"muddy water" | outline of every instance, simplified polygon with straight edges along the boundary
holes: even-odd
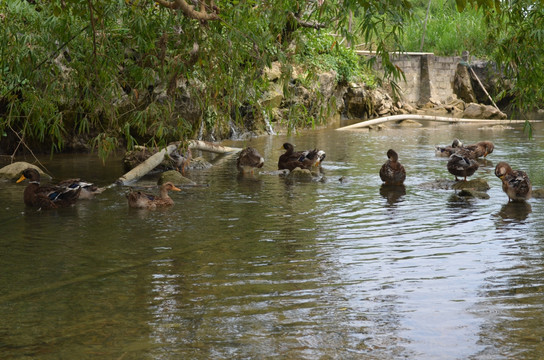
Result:
[[[327,151],[321,182],[290,183],[273,174],[240,179],[235,172],[235,158],[228,158],[209,170],[192,171],[187,175],[200,185],[172,195],[176,204],[169,210],[135,211],[127,209],[126,188],[112,188],[93,200],[79,202],[72,208],[43,212],[25,208],[22,201],[23,184],[0,182],[0,359],[333,359],[535,359],[544,354],[544,255],[543,200],[534,199],[525,204],[509,204],[492,169],[501,160],[528,172],[535,188],[544,186],[543,130],[536,128],[533,140],[524,136],[521,126],[509,131],[479,130],[477,125],[427,125],[421,128],[394,129],[378,132],[340,132],[329,129],[301,133],[295,136],[275,136],[225,144],[256,147],[266,159],[264,171],[275,170],[282,142],[293,141],[299,149],[317,146]],[[485,139],[493,141],[497,147],[474,175],[490,182],[489,199],[462,199],[450,190],[430,190],[421,184],[451,177],[446,169],[446,159],[434,157],[434,145],[450,143],[455,136],[467,143]],[[104,186],[124,173],[119,159],[111,159],[104,165],[94,156],[71,155],[40,159],[58,179],[79,176]],[[378,171],[389,147],[395,148],[408,173],[405,189],[399,192],[381,192]]]

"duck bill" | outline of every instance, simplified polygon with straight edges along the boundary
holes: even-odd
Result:
[[[176,191],[181,191],[181,189],[177,187],[173,186],[171,190]]]
[[[18,183],[19,183],[25,180],[27,178],[23,175],[19,176],[21,177],[15,182]]]

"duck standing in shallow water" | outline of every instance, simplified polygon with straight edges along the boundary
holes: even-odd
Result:
[[[93,184],[82,182],[77,179],[66,180],[56,185],[48,185],[40,186],[40,174],[35,168],[28,168],[23,171],[17,182],[18,183],[28,179],[29,183],[25,189],[23,197],[24,203],[28,206],[34,207],[45,210],[70,206],[78,199],[84,187],[93,186]]]
[[[502,182],[502,189],[508,195],[509,201],[525,201],[531,198],[532,194],[532,186],[528,175],[524,171],[518,170],[513,170],[507,162],[500,162],[496,165],[495,174]]]
[[[138,191],[131,191],[127,196],[129,207],[134,208],[148,209],[152,210],[161,207],[171,206],[175,203],[168,194],[168,191],[182,191],[170,182],[166,182],[160,186],[160,192],[159,196]]]
[[[237,162],[237,168],[240,173],[245,174],[253,174],[256,168],[261,168],[264,164],[264,159],[255,148],[251,147],[247,147],[241,151],[238,157]]]
[[[287,169],[290,171],[298,167],[302,169],[306,169],[310,170],[314,167],[318,167],[325,158],[327,154],[322,150],[315,149],[296,152],[294,150],[294,146],[289,143],[284,143],[283,148],[287,151],[279,157],[278,164],[278,170]]]
[[[455,153],[451,155],[447,164],[447,168],[450,173],[455,176],[455,181],[458,181],[458,177],[464,177],[465,182],[467,177],[472,176],[479,167],[477,162],[465,156]]]
[[[405,169],[402,164],[398,161],[398,154],[392,149],[388,149],[387,154],[388,160],[382,166],[379,173],[382,181],[387,185],[402,185],[406,177]]]

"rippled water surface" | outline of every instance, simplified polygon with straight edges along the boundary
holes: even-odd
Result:
[[[288,139],[302,149],[318,146],[327,152],[321,181],[289,183],[277,175],[237,176],[234,157],[224,159],[210,170],[191,171],[188,176],[200,185],[172,194],[176,205],[167,210],[147,211],[128,210],[125,195],[127,188],[113,187],[91,201],[81,201],[71,208],[42,212],[25,208],[22,201],[23,184],[1,182],[0,217],[0,359],[491,359],[536,359],[544,355],[544,200],[534,199],[525,204],[510,204],[492,170],[499,160],[528,172],[535,188],[543,187],[543,128],[536,127],[533,139],[526,139],[521,126],[505,131],[480,130],[477,125],[427,125],[421,128],[396,128],[378,132],[341,132],[330,129],[226,143],[232,146],[255,146],[266,159],[264,171],[275,171],[282,143]],[[434,156],[434,145],[450,143],[455,136],[467,143],[491,139],[497,146],[474,176],[488,180],[490,199],[463,199],[450,190],[430,190],[424,183],[453,177],[446,171],[446,159]],[[106,186],[123,174],[121,161],[113,158],[104,165],[93,155],[72,155],[41,159],[58,179],[78,176]],[[404,191],[383,191],[378,172],[388,148],[395,148],[408,173]]]

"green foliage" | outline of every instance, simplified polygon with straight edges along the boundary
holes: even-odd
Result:
[[[307,38],[300,42],[297,50],[297,54],[296,58],[298,63],[303,64],[311,69],[324,70],[324,71],[333,70],[337,73],[337,81],[346,83],[350,81],[365,81],[372,84],[374,81],[372,73],[367,70],[369,69],[364,69],[361,59],[352,48],[348,48],[338,42],[334,36],[320,33],[314,33],[308,34]]]
[[[421,43],[426,15],[427,0],[419,7],[414,16],[404,29],[403,43],[405,51],[411,51],[416,52],[420,51],[429,52],[444,56],[460,55],[465,50],[469,51],[471,54],[480,58],[484,58],[488,56],[488,49],[485,45],[486,41],[486,28],[483,14],[469,7],[462,13],[457,12],[454,0],[444,0],[431,2],[423,46],[421,50]]]

